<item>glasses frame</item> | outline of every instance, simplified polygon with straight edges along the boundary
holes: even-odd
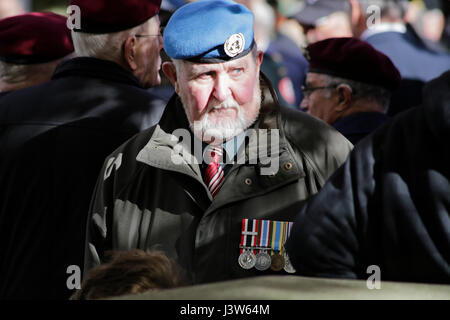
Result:
[[[323,86],[315,87],[309,87],[305,85],[302,85],[301,87],[302,93],[303,93],[305,97],[311,95],[314,91],[322,89],[334,89],[338,87],[338,85]]]

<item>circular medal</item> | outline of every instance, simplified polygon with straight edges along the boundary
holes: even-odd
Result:
[[[288,255],[286,253],[285,258],[285,263],[284,270],[288,273],[295,273],[296,271],[292,265],[292,264],[289,259]]]
[[[260,251],[256,256],[256,259],[255,268],[260,271],[263,271],[268,269],[271,265],[271,259],[269,255],[264,251]]]
[[[239,265],[244,269],[250,269],[254,267],[256,262],[256,256],[250,251],[246,250],[239,256],[238,261]]]
[[[285,261],[283,257],[279,253],[275,253],[271,258],[271,270],[275,271],[279,271],[282,270],[285,265]]]

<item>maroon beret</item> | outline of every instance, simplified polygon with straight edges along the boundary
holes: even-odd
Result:
[[[43,63],[61,58],[73,52],[74,50],[70,31],[66,25],[67,18],[61,15],[49,12],[34,12],[5,18],[0,21],[0,60],[6,62],[20,64]]]
[[[158,13],[161,5],[161,0],[75,0],[71,0],[69,4],[78,6],[80,9],[81,20],[79,29],[75,28],[74,31],[90,33],[106,33],[117,32],[132,28],[143,23]]]
[[[390,59],[384,54],[372,47],[369,43],[353,38],[330,38],[309,45],[306,49],[305,55],[309,62],[309,72],[327,74],[352,80],[383,87],[389,90],[395,90],[400,85],[401,77],[399,72]]]

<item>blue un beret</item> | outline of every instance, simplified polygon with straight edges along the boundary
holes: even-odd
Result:
[[[164,31],[164,48],[168,56],[172,58],[204,63],[210,63],[223,62],[242,57],[249,53],[254,45],[254,34],[253,30],[254,16],[245,6],[230,0],[202,0],[187,4],[179,8],[171,17]]]

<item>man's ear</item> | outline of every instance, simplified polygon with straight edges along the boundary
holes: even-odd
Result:
[[[178,93],[178,86],[177,77],[176,68],[173,62],[167,61],[169,62],[164,62],[162,65],[162,69],[164,73],[174,87],[176,93]]]
[[[336,111],[343,111],[351,106],[352,100],[352,89],[349,85],[345,84],[340,84],[336,89],[338,102],[336,107]]]
[[[136,58],[136,50],[137,40],[135,36],[129,36],[126,40],[124,44],[124,60],[127,66],[129,66],[133,71],[137,69]]]
[[[263,51],[258,50],[257,52],[256,59],[256,63],[258,67],[260,67],[262,63],[263,59],[263,53],[264,55]]]

